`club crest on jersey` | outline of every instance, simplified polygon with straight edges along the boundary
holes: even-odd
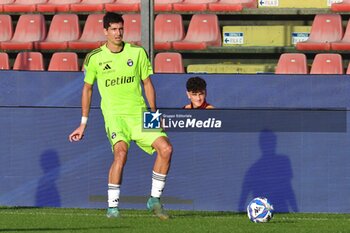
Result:
[[[114,132],[112,132],[111,137],[113,139],[117,138],[116,137],[116,133]]]
[[[133,61],[130,59],[128,59],[127,64],[129,66],[133,66]]]

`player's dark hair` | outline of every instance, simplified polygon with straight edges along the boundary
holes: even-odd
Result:
[[[196,92],[205,91],[206,89],[206,84],[205,80],[199,77],[192,77],[187,80],[186,87],[188,92]]]
[[[108,12],[104,15],[103,20],[103,26],[106,30],[107,29],[110,27],[110,24],[115,23],[124,23],[124,21],[121,15],[118,14],[113,12]]]

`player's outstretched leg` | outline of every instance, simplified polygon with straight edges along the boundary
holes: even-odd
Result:
[[[166,220],[169,219],[169,216],[164,209],[162,204],[160,202],[160,198],[150,197],[147,202],[147,206],[148,210],[153,212],[155,216],[156,216],[162,220]]]
[[[109,207],[107,210],[107,214],[105,215],[109,218],[115,218],[120,217],[119,208],[117,207]]]

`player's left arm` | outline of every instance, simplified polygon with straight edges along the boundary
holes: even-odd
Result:
[[[151,111],[155,112],[156,110],[156,95],[154,87],[152,81],[150,77],[146,78],[147,79],[142,80],[144,88],[146,98],[148,102],[149,106],[151,110]]]
[[[147,100],[149,107],[153,113],[156,111],[156,95],[154,87],[150,76],[153,74],[153,70],[149,59],[148,58],[146,51],[144,49],[140,49],[139,52],[139,61],[138,59],[140,76],[142,81],[145,93],[145,96]]]

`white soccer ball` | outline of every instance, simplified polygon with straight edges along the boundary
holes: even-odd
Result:
[[[274,211],[273,207],[266,197],[256,197],[248,204],[247,209],[247,213],[249,218],[252,222],[259,223],[264,223],[269,221],[273,218]]]

